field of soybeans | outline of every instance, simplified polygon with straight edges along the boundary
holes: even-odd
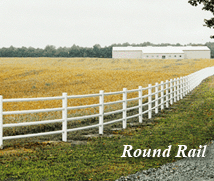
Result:
[[[88,58],[0,58],[0,95],[2,95],[4,99],[15,98],[29,98],[44,97],[61,96],[65,91],[68,95],[74,95],[95,94],[102,90],[105,92],[111,92],[122,91],[124,87],[129,90],[138,88],[138,86],[147,87],[149,83],[153,85],[157,82],[160,83],[160,82],[184,76],[209,66],[214,66],[214,60],[210,59],[194,59],[172,60],[156,60],[134,59],[122,59]],[[33,109],[56,108],[62,106],[62,100],[52,100],[50,101],[18,102],[19,103],[3,103],[3,107],[4,111],[29,110]],[[4,124],[9,123],[14,123],[26,121],[35,121],[55,119],[61,119],[61,111],[56,112],[42,113],[24,115],[16,115],[4,116]],[[99,104],[99,97],[94,98],[74,99],[68,99],[68,106],[73,106],[95,104]],[[98,108],[88,108],[83,110],[72,110],[68,112],[68,115],[77,116],[85,114],[93,114],[98,111]],[[115,95],[113,96],[105,96],[105,103],[122,99],[122,95]],[[128,98],[137,97],[137,93],[128,94]],[[109,107],[105,106],[105,110],[109,110],[114,108],[113,106]]]

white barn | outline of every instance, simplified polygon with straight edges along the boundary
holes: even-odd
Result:
[[[112,52],[112,58],[116,58],[143,59],[196,59],[205,58],[210,59],[210,49],[206,46],[176,46],[158,47],[154,47],[150,46],[144,47],[135,47],[129,46],[127,47],[113,47]]]

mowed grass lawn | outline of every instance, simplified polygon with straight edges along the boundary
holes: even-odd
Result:
[[[189,150],[205,144],[214,138],[214,78],[211,77],[185,98],[177,103],[171,108],[161,112],[163,113],[155,118],[155,122],[149,126],[140,125],[135,128],[128,127],[127,129],[115,132],[113,137],[106,138],[102,137],[88,139],[86,145],[77,145],[73,146],[69,143],[57,142],[52,143],[42,142],[27,142],[25,138],[17,142],[4,141],[5,148],[0,151],[0,180],[8,179],[29,180],[114,180],[123,175],[135,173],[140,170],[151,168],[158,167],[168,162],[176,161],[175,155],[177,155],[178,145],[186,145]],[[213,60],[131,60],[97,59],[86,59],[36,58],[23,59],[19,58],[2,58],[0,61],[0,78],[1,88],[0,93],[5,98],[37,97],[58,96],[67,91],[68,95],[79,94],[98,93],[100,89],[106,92],[115,91],[119,91],[123,88],[133,89],[138,88],[139,85],[146,86],[151,83],[159,82],[186,75],[209,66],[214,66]],[[121,158],[123,151],[123,145],[132,145],[134,149],[165,149],[172,145],[170,157],[155,157]],[[50,107],[61,106],[61,102],[50,104],[39,103],[31,104],[20,104],[12,105],[8,104],[4,105],[4,110],[9,110],[32,109]],[[16,116],[4,119],[4,123],[17,122]],[[76,101],[76,105],[84,103]]]

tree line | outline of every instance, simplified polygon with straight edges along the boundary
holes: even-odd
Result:
[[[127,41],[126,43],[120,44],[113,44],[109,46],[102,47],[98,44],[95,44],[92,48],[86,47],[80,47],[74,44],[72,47],[62,47],[56,48],[55,46],[51,45],[47,45],[44,49],[40,48],[27,47],[29,48],[24,47],[18,48],[11,46],[8,48],[4,47],[0,49],[0,57],[87,57],[108,58],[112,58],[112,47],[121,46],[134,46],[138,47],[149,46],[184,46],[178,43],[176,44],[163,43],[159,44],[155,44],[148,42],[146,42],[138,44],[129,44]],[[210,42],[208,42],[204,44],[189,44],[187,45],[194,46],[204,46],[204,45],[209,47],[211,51],[211,56],[213,59],[214,55],[214,43]]]

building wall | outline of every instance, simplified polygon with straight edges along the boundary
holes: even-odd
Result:
[[[112,53],[112,58],[128,58],[141,59],[142,57],[142,51],[140,50],[123,50],[125,51],[121,50],[122,51],[118,50],[114,50]]]
[[[166,53],[162,54],[157,53],[156,55],[156,53],[150,54],[146,53],[144,54],[143,54],[142,58],[145,59],[184,59],[184,54],[178,53],[168,53],[170,54]]]
[[[112,53],[112,58],[122,58],[139,59],[176,59],[196,59],[205,58],[210,59],[210,50],[183,50],[184,53],[143,53],[142,50],[113,50]]]
[[[185,55],[184,58],[189,59],[196,59],[205,58],[210,59],[210,50],[183,50]]]

